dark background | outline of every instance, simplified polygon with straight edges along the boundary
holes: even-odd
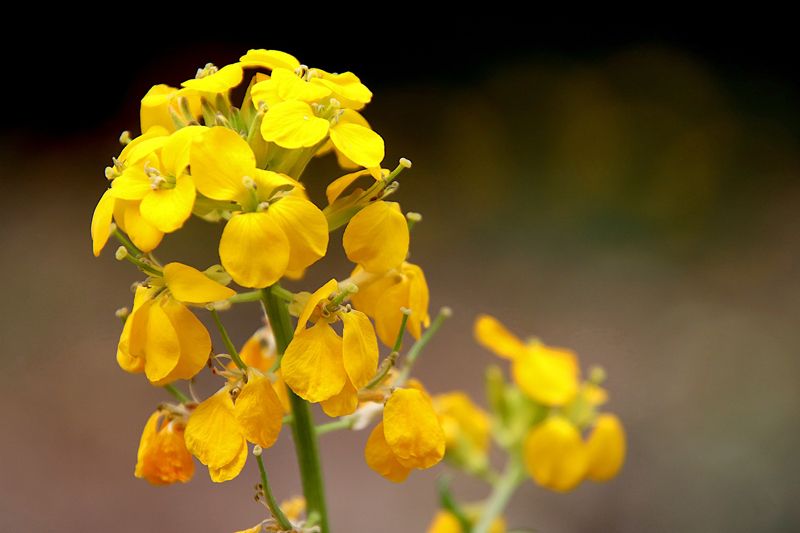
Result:
[[[251,499],[256,473],[251,460],[238,480],[213,486],[201,467],[190,485],[154,489],[131,475],[141,427],[163,394],[117,368],[113,354],[120,329],[112,311],[129,303],[134,270],[114,262],[112,246],[98,260],[91,257],[88,227],[93,207],[106,185],[102,170],[117,152],[119,131],[138,128],[138,100],[154,83],[178,84],[208,61],[224,65],[254,46],[286,50],[313,67],[355,71],[376,95],[365,115],[387,141],[387,163],[405,155],[414,161],[396,196],[406,210],[421,211],[425,220],[413,231],[412,258],[426,269],[434,309],[447,304],[456,311],[419,363],[419,375],[434,393],[463,387],[481,401],[482,370],[494,359],[471,341],[471,323],[477,312],[492,312],[518,333],[576,349],[585,366],[601,363],[609,372],[610,405],[628,429],[630,454],[621,476],[606,485],[586,485],[564,497],[527,484],[512,501],[508,523],[549,532],[604,531],[795,531],[800,525],[797,502],[797,418],[800,410],[797,311],[800,298],[798,75],[794,31],[787,16],[681,16],[680,24],[655,11],[635,24],[612,18],[495,18],[468,12],[472,18],[422,22],[423,17],[402,11],[383,20],[368,21],[329,9],[297,16],[242,11],[234,17],[187,10],[182,16],[146,12],[138,5],[135,15],[108,14],[98,27],[67,16],[58,24],[22,23],[23,37],[5,42],[0,157],[4,304],[1,309],[0,440],[0,529],[12,531],[231,531],[251,526],[264,515]],[[379,478],[362,463],[364,433],[326,435],[321,446],[335,531],[422,531],[435,510],[434,468],[397,487]],[[214,231],[196,220],[164,242],[162,258],[204,266],[215,262]],[[299,490],[288,436],[266,455],[274,488],[281,499]],[[331,240],[331,258],[311,272],[302,289],[348,273],[337,235]],[[238,344],[257,326],[256,308],[242,308],[225,317]],[[309,190],[316,199],[336,172],[327,160],[308,171]],[[484,496],[483,486],[457,477],[456,493],[466,501]]]

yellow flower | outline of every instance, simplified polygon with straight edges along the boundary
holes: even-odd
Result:
[[[311,295],[300,316],[294,336],[282,359],[281,368],[284,381],[297,395],[313,403],[322,402],[322,408],[330,416],[340,416],[354,412],[358,404],[357,391],[369,382],[377,370],[378,354],[377,339],[368,317],[359,311],[342,309],[328,310],[329,298],[337,288],[337,280],[331,280]],[[331,324],[339,320],[344,324],[342,338],[335,332]],[[312,327],[306,327],[309,320],[316,322]]]
[[[489,448],[491,423],[488,413],[473,403],[465,393],[459,391],[438,395],[433,398],[434,406],[441,419],[441,423],[446,437],[448,453],[457,449],[463,449],[467,455],[474,454],[485,455]]]
[[[573,489],[582,481],[587,471],[588,463],[588,455],[586,447],[577,428],[567,419],[559,415],[555,415],[533,428],[529,433],[524,442],[524,457],[526,469],[533,479],[540,485],[555,491],[565,492]]]
[[[289,271],[299,271],[309,266],[326,254],[328,240],[328,227],[326,218],[317,207],[301,195],[287,192],[302,187],[299,183],[285,175],[257,168],[252,149],[236,132],[223,127],[212,127],[195,144],[191,152],[191,168],[198,190],[208,198],[230,202],[233,215],[226,225],[219,244],[219,252],[222,264],[236,282],[245,287],[262,288],[273,284]]]
[[[365,283],[360,283],[358,292],[350,296],[354,306],[375,320],[375,328],[379,339],[387,346],[392,347],[395,341],[402,321],[401,307],[412,310],[407,322],[407,330],[416,339],[420,338],[423,327],[428,327],[430,320],[428,312],[429,300],[429,291],[423,271],[419,266],[404,261],[398,268],[389,270],[381,276],[368,279]],[[352,273],[351,277],[359,277],[363,270],[359,265]]]
[[[187,450],[184,438],[184,423],[179,420],[171,420],[169,416],[159,410],[151,415],[144,428],[139,445],[135,470],[135,477],[145,479],[153,485],[165,485],[177,482],[185,483],[192,478],[194,471],[194,465],[191,454]]]
[[[403,215],[398,203],[378,200],[361,209],[349,222],[343,236],[343,245],[347,256],[351,261],[360,265],[364,270],[376,274],[382,274],[392,269],[399,268],[407,256],[410,238],[407,221]]]
[[[247,371],[247,381],[238,388],[227,384],[215,394],[198,405],[190,415],[185,434],[187,449],[207,467],[212,481],[221,482],[236,478],[245,464],[248,451],[247,441],[267,449],[276,442],[281,429],[284,410],[268,378],[252,368]]]
[[[369,467],[390,481],[401,482],[405,480],[412,469],[427,469],[440,462],[444,455],[446,444],[445,435],[430,399],[423,391],[411,388],[405,389],[400,388],[394,391],[385,405],[383,421],[374,428],[369,437],[365,449],[365,459]]]
[[[212,280],[196,269],[179,263],[170,263],[164,267],[163,283],[166,290],[139,286],[136,290],[133,309],[126,321],[118,344],[117,361],[124,370],[134,373],[144,372],[151,382],[162,386],[178,379],[190,379],[205,366],[211,351],[211,340],[205,326],[184,304],[203,304],[228,298],[236,294],[232,290]]]
[[[439,510],[428,528],[427,533],[465,533],[458,520],[455,515],[445,510]],[[505,533],[506,530],[504,518],[498,517],[493,522],[489,529],[489,533]]]
[[[579,387],[579,370],[576,357],[571,351],[561,348],[549,347],[536,340],[524,343],[506,329],[494,317],[482,315],[477,318],[475,325],[475,335],[478,342],[501,357],[511,359],[513,378],[521,390],[534,400],[547,406],[563,406],[575,397]]]
[[[607,481],[616,476],[623,465],[626,453],[626,437],[620,420],[613,414],[603,413],[598,416],[593,430],[589,436],[587,443],[588,459],[588,464],[587,478],[597,482]]]
[[[524,457],[527,471],[538,484],[555,491],[564,492],[573,489],[584,479],[600,482],[608,480],[616,476],[624,463],[626,443],[624,431],[618,417],[608,413],[597,416],[593,430],[585,442],[582,437],[579,430],[571,421],[560,415],[554,415],[532,429],[526,438],[524,445]]]
[[[178,89],[164,84],[160,84],[152,87],[141,100],[140,113],[140,124],[142,133],[146,132],[152,127],[156,126],[161,127],[170,132],[176,131],[176,127],[171,114],[175,113],[181,116],[181,110],[179,106],[179,98],[185,98],[189,109],[193,117],[197,118],[201,116],[200,95],[189,89]]]
[[[139,249],[148,252],[156,248],[163,237],[163,233],[141,216],[139,209],[141,201],[117,200],[111,189],[107,189],[102,196],[95,209],[91,224],[91,233],[93,244],[93,255],[98,256],[110,237],[112,217],[121,230],[125,232]],[[136,162],[142,153],[152,149],[154,143],[160,147],[169,133],[165,128],[158,126],[152,126],[148,131],[132,140],[129,144],[125,146],[117,158],[113,158],[113,166],[106,168],[106,177],[110,180],[116,179],[123,173],[129,162]]]

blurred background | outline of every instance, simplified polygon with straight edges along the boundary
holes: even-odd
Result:
[[[404,156],[415,162],[394,198],[425,217],[412,236],[412,260],[424,267],[431,289],[432,312],[446,304],[455,312],[420,360],[418,374],[433,393],[466,388],[482,404],[483,369],[495,359],[472,341],[471,323],[480,311],[496,315],[515,332],[576,350],[584,365],[602,364],[609,373],[610,409],[619,414],[628,431],[629,455],[620,477],[604,485],[587,483],[568,495],[555,495],[528,483],[513,498],[507,523],[546,532],[797,531],[800,527],[798,472],[800,245],[800,106],[795,45],[787,28],[752,20],[735,27],[710,22],[687,26],[630,27],[555,21],[484,20],[481,25],[389,22],[390,26],[353,23],[353,30],[270,23],[261,34],[221,31],[190,38],[170,29],[122,28],[110,20],[107,26],[28,34],[48,44],[47,53],[21,52],[6,58],[0,155],[4,304],[0,310],[0,421],[0,530],[47,532],[233,531],[251,526],[264,516],[251,497],[257,474],[252,459],[237,480],[214,486],[201,466],[190,484],[156,489],[132,476],[141,427],[165,393],[118,369],[114,356],[120,328],[113,311],[130,303],[135,269],[115,262],[111,245],[99,259],[92,258],[88,228],[93,207],[107,185],[102,171],[119,149],[119,132],[138,129],[138,101],[153,83],[179,84],[207,62],[231,63],[249,48],[278,48],[329,71],[354,70],[376,94],[365,115],[387,141],[387,165]],[[436,509],[435,480],[444,467],[416,473],[403,485],[391,485],[369,470],[361,456],[367,433],[336,433],[322,437],[323,458],[334,531],[423,532]],[[214,229],[193,220],[184,231],[166,238],[158,256],[204,266],[217,262]],[[288,430],[266,457],[273,486],[281,499],[300,491]],[[297,289],[349,274],[337,232],[331,241],[332,254]],[[232,334],[240,345],[258,325],[257,308],[244,306],[225,315]],[[327,158],[309,169],[307,185],[317,199],[337,170]],[[455,494],[466,501],[486,495],[483,485],[456,477]],[[213,383],[201,379],[200,390],[210,391]]]

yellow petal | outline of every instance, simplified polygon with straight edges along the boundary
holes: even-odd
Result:
[[[312,74],[317,76],[312,78],[310,83],[328,88],[344,107],[355,109],[360,109],[372,100],[372,93],[360,80],[353,72],[345,72],[338,74],[331,74],[319,69],[312,69]]]
[[[582,480],[587,470],[587,453],[586,448],[576,427],[563,416],[552,416],[531,430],[525,440],[524,445],[524,457],[526,469],[533,479],[540,485],[555,491],[564,492],[574,489]]]
[[[191,173],[198,191],[207,197],[217,200],[227,200],[241,202],[248,198],[249,193],[244,184],[244,176],[252,178],[256,167],[255,157],[248,143],[235,132],[226,127],[211,127],[204,135],[196,137],[190,152]]]
[[[312,109],[307,103],[298,101],[286,101],[275,104],[265,113],[261,126],[261,132],[264,139],[269,142],[273,142],[282,147],[292,149],[314,146],[323,140],[328,133],[329,121],[315,116]]]
[[[163,307],[161,302],[156,302],[149,306],[146,330],[145,348],[145,374],[151,382],[157,383],[167,377],[175,368],[178,364],[180,356],[180,345],[177,333]]]
[[[222,389],[199,404],[191,413],[185,431],[186,448],[202,463],[210,468],[219,469],[236,462],[243,446],[247,446],[240,425],[234,413],[234,405],[227,388]]]
[[[477,317],[474,327],[474,334],[477,342],[497,355],[507,359],[513,359],[525,351],[525,345],[513,334],[509,331],[495,318],[488,315],[482,314]]]
[[[369,205],[357,213],[349,222],[343,236],[343,244],[347,257],[352,261],[361,265],[365,270],[375,273],[381,273],[399,266],[403,262],[408,252],[409,240],[409,232],[407,223],[397,203],[379,200]]]
[[[282,376],[286,384],[299,396],[310,402],[314,403],[329,399],[341,391],[347,378],[342,358],[342,340],[326,322],[320,321],[311,328],[301,330],[294,336],[283,357],[281,365]]]
[[[626,453],[626,439],[623,427],[619,419],[613,414],[604,413],[598,416],[595,426],[586,443],[588,452],[588,467],[587,478],[597,482],[607,481],[616,476],[623,465]]]
[[[183,426],[175,422],[162,421],[159,428],[159,413],[155,412],[148,421],[142,436],[134,474],[138,478],[143,478],[154,485],[165,485],[177,482],[187,482],[192,478],[194,471],[194,465],[192,457],[187,450],[185,444]]]
[[[210,129],[204,126],[194,125],[181,128],[169,136],[161,150],[160,157],[162,168],[167,174],[174,176],[180,176],[189,167],[191,159],[190,155],[192,147],[197,139],[206,134]]]
[[[126,201],[116,200],[114,207],[114,218],[119,226],[129,237],[136,246],[143,252],[149,252],[155,249],[160,243],[163,237],[164,233],[148,222],[141,215],[139,209],[140,202]]]
[[[369,128],[353,123],[338,123],[330,128],[330,138],[337,150],[357,165],[367,168],[379,167],[385,155],[384,141],[382,137]]]
[[[329,235],[327,219],[323,213],[312,202],[297,196],[287,196],[270,205],[268,213],[278,224],[286,235],[289,242],[289,258],[287,268],[291,270],[300,270],[308,267],[324,256],[327,250]]]
[[[117,159],[121,162],[128,164],[135,162],[148,155],[162,146],[172,130],[172,128],[165,128],[161,126],[152,126],[140,135],[131,140],[121,151]]]
[[[527,346],[523,353],[514,359],[512,363],[512,375],[519,388],[534,400],[549,406],[560,406],[570,402],[577,392],[579,385],[579,371],[576,356],[568,350],[549,347],[542,345]]]
[[[366,175],[371,175],[370,170],[359,170],[359,171],[347,174],[338,178],[329,184],[326,190],[327,199],[329,204],[332,204],[341,195],[344,190],[360,177]]]
[[[191,379],[206,366],[211,352],[211,341],[209,333],[202,323],[186,306],[171,298],[167,298],[163,304],[163,309],[169,319],[172,326],[177,334],[180,350],[178,362],[171,372],[157,383],[162,385],[177,379]]]
[[[111,184],[111,191],[115,198],[125,200],[140,200],[153,191],[151,181],[141,166],[131,166],[125,169],[120,176],[114,179]]]
[[[107,189],[101,197],[94,211],[91,223],[91,227],[92,247],[94,256],[97,257],[107,242],[111,232],[111,226],[114,207],[115,199],[110,189]]]
[[[265,212],[235,214],[226,225],[219,244],[219,253],[222,264],[226,270],[239,285],[252,288],[263,288],[271,285],[280,279],[286,270],[289,261],[290,247],[287,237],[277,222]]]
[[[312,294],[311,294],[304,307],[302,312],[299,317],[295,332],[295,336],[304,329],[306,328],[306,324],[311,318],[318,305],[323,301],[327,300],[331,294],[337,290],[338,284],[335,279],[331,279],[324,285]]]
[[[240,58],[240,64],[244,67],[248,68],[257,67],[268,69],[284,68],[293,71],[300,66],[299,61],[293,56],[287,53],[276,50],[252,49]]]
[[[451,393],[439,395],[434,398],[434,405],[441,418],[442,425],[446,438],[448,448],[452,448],[464,440],[479,451],[486,452],[489,447],[490,440],[491,422],[488,414],[482,409],[473,403],[469,396],[462,392],[451,392]]]
[[[312,103],[331,94],[331,90],[326,87],[309,83],[297,76],[293,71],[282,68],[275,68],[270,79],[255,84],[251,90],[252,100],[258,108],[259,102],[264,102],[269,106],[273,106],[280,102],[293,100]]]
[[[186,303],[203,304],[227,299],[235,295],[235,291],[211,279],[197,269],[174,261],[164,266],[164,280],[169,291],[176,300]]]
[[[150,191],[141,201],[140,210],[142,217],[160,231],[166,233],[173,232],[182,227],[191,214],[195,198],[195,188],[192,178],[185,174],[178,177],[174,188],[164,188]]]
[[[325,414],[331,417],[336,417],[345,416],[354,413],[358,406],[358,392],[349,381],[346,381],[344,386],[340,392],[328,399],[320,402],[320,404]]]
[[[258,197],[262,200],[270,200],[273,195],[278,189],[287,190],[302,190],[304,185],[285,174],[259,169],[257,168],[252,176],[257,186],[257,191]]]
[[[145,342],[147,331],[147,321],[149,317],[149,308],[154,302],[150,299],[153,293],[152,289],[141,286],[137,286],[135,294],[133,308],[125,323],[118,345],[117,354],[117,362],[123,370],[133,373],[140,373],[144,371],[145,358]]]
[[[367,465],[376,472],[385,478],[396,483],[404,481],[408,476],[411,469],[404,466],[399,462],[392,451],[387,444],[384,433],[384,423],[380,422],[372,431],[367,441],[364,454]]]
[[[153,126],[160,126],[170,131],[174,130],[175,126],[172,119],[169,109],[173,98],[179,90],[164,84],[152,86],[141,100],[140,113],[140,121],[141,131],[145,132]]]
[[[376,336],[369,318],[363,313],[356,310],[339,314],[343,324],[343,348],[344,366],[350,381],[356,390],[362,389],[376,374],[379,355]]]
[[[426,279],[423,271],[419,266],[410,263],[404,262],[401,267],[401,272],[404,277],[408,290],[407,303],[404,307],[411,309],[412,312],[408,320],[407,329],[414,338],[419,339],[421,335],[423,326],[428,327],[430,320],[428,311],[429,303],[429,291]]]
[[[438,463],[444,456],[446,440],[438,418],[429,399],[420,391],[413,389],[396,389],[385,405],[384,414],[384,434],[388,445],[400,463],[409,468],[428,468]]]
[[[248,339],[242,347],[239,352],[240,357],[246,366],[254,368],[262,372],[267,372],[272,366],[275,361],[276,354],[274,348],[274,343],[269,344],[266,328],[260,328]],[[232,362],[230,368],[236,368]]]
[[[241,427],[243,434],[247,440],[264,448],[270,448],[276,441],[282,428],[284,410],[269,379],[251,369],[248,373],[249,380],[243,387],[235,403],[234,411]]]
[[[242,66],[238,63],[224,66],[214,73],[201,78],[188,80],[182,83],[183,87],[189,88],[199,92],[213,93],[218,94],[224,93],[240,84],[242,80],[243,76]]]
[[[248,453],[248,448],[246,440],[242,437],[241,441],[241,445],[237,454],[231,462],[219,468],[209,466],[209,474],[212,481],[218,483],[228,481],[237,477],[245,465]]]
[[[437,512],[437,513],[428,528],[426,533],[463,533],[463,530],[459,521],[453,514],[447,511],[441,510]]]

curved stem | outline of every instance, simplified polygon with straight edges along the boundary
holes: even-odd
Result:
[[[233,361],[240,370],[246,370],[247,367],[241,359],[226,329],[222,323],[218,313],[215,309],[210,309],[212,316],[220,332],[223,341]]]
[[[282,530],[291,531],[293,527],[277,503],[271,490],[271,489],[260,452],[256,457],[261,478],[261,482],[262,488],[266,501],[268,507],[273,516],[280,526]]]
[[[308,516],[317,515],[321,533],[329,533],[328,521],[321,467],[318,449],[317,437],[308,403],[289,389],[288,394],[293,416],[292,430],[303,489],[308,508]],[[276,340],[278,356],[281,358],[294,335],[286,302],[279,296],[280,288],[274,291],[270,288],[262,289],[262,300]]]
[[[188,403],[192,400],[176,387],[172,384],[163,385],[163,389],[169,393],[177,400],[182,403]]]
[[[502,514],[510,499],[516,489],[524,479],[524,473],[521,462],[518,459],[512,458],[507,466],[505,471],[495,485],[485,505],[481,518],[472,531],[472,533],[487,533],[495,519]]]

